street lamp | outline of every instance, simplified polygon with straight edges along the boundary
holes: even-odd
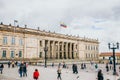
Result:
[[[113,50],[113,66],[114,64],[113,68],[114,72],[113,70],[113,75],[116,75],[116,64],[115,53],[115,49],[119,49],[119,43],[117,41],[116,46],[113,42],[112,46],[112,48],[110,43],[108,43],[108,48]]]
[[[45,53],[45,69],[47,67],[46,62],[47,64],[47,54],[48,48],[46,44],[45,45],[44,49]]]

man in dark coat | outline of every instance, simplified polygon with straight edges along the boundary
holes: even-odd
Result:
[[[26,76],[27,78],[27,68],[26,63],[24,63],[23,68],[23,76]]]
[[[73,64],[72,67],[73,73],[75,73],[75,64]]]
[[[3,72],[4,65],[2,63],[0,66],[1,75]]]
[[[104,80],[103,74],[101,69],[100,71],[99,69],[98,73],[97,78],[98,76],[98,80]]]
[[[19,72],[21,78],[23,75],[23,66],[24,66],[22,62],[20,65]]]

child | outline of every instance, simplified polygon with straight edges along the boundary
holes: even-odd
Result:
[[[33,78],[36,80],[38,80],[39,74],[38,69],[35,69],[35,72],[33,74]]]

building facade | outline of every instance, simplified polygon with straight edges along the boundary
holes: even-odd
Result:
[[[100,52],[99,59],[101,63],[109,63],[111,59],[112,62],[113,60],[113,53],[111,52],[102,52],[101,54]],[[120,52],[116,52],[115,55],[116,63],[120,63]]]
[[[31,29],[26,27],[24,28],[18,26],[14,26],[1,24],[0,27],[0,59],[37,59],[44,60],[45,56],[45,52],[44,49],[46,45],[48,49],[47,54],[47,58],[52,60],[53,59],[59,60],[60,59],[68,60],[69,59],[88,60],[97,60],[98,58],[99,48],[99,44],[98,40],[94,39],[84,38],[73,36],[68,35],[60,34],[54,32],[50,32],[42,31],[38,29]]]

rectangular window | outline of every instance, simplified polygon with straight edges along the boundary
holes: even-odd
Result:
[[[6,57],[6,50],[3,50],[2,57]]]
[[[19,51],[19,57],[22,57],[22,51]]]
[[[21,39],[19,39],[19,45],[23,46],[21,45],[23,45],[23,40]]]
[[[14,58],[14,51],[11,51],[11,58]]]
[[[12,39],[11,44],[14,45],[15,45],[15,37],[12,37]]]
[[[3,37],[3,43],[4,45],[7,44],[7,37]]]

